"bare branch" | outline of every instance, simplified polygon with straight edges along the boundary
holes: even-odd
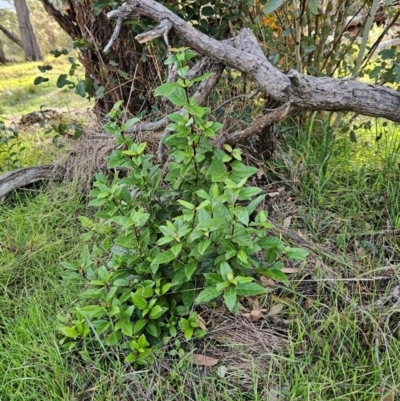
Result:
[[[0,23],[0,31],[1,31],[11,40],[15,43],[22,48],[23,48],[22,43],[22,41],[16,36],[6,28],[2,25]]]
[[[106,52],[110,49],[112,45],[118,37],[124,20],[121,16],[120,18],[117,19],[116,27],[115,28],[113,34],[108,43],[105,47],[103,51]]]
[[[163,21],[162,19],[157,27],[156,27],[146,31],[138,35],[137,35],[135,39],[141,44],[142,44],[160,37],[163,36],[168,46],[168,39],[166,39],[167,36],[169,32],[172,27],[172,23],[167,19],[163,19]]]
[[[209,71],[214,73],[212,76],[201,82],[192,97],[198,101],[196,102],[200,105],[207,99],[218,82],[225,67],[221,64],[215,64],[211,62],[213,61],[209,60],[201,60],[198,62],[202,64],[201,70],[196,64],[193,68],[197,73],[203,71],[204,68]],[[160,131],[165,128],[168,124],[168,118],[166,117],[154,122],[144,123],[138,124],[134,126],[126,132],[132,134],[142,132],[155,132]],[[194,77],[198,75],[196,74],[195,76],[190,70],[187,75]]]
[[[271,111],[255,120],[251,125],[242,130],[229,135],[224,135],[218,138],[218,147],[222,146],[225,143],[234,144],[243,140],[250,137],[258,135],[266,127],[275,124],[281,121],[291,114],[293,109],[289,103],[283,105],[272,111]]]

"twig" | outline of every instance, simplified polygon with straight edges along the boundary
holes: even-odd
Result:
[[[90,36],[95,47],[97,53],[100,60],[104,67],[106,65],[102,57],[101,52],[92,33],[85,24],[85,29],[88,33]]]
[[[251,93],[246,95],[244,94],[235,96],[227,100],[221,104],[210,113],[212,114],[216,112],[216,111],[228,103],[229,103],[239,98],[245,98],[249,100],[249,99],[253,98],[256,94],[260,92],[260,90],[258,89],[253,90]]]
[[[390,41],[385,42],[381,43],[382,39],[385,37],[389,30],[397,21],[400,16],[400,11],[397,11],[393,18],[391,19],[389,23],[381,34],[376,40],[370,48],[368,52],[363,61],[363,68],[365,67],[374,53],[382,49],[383,45],[388,46]],[[397,40],[399,39],[394,39],[393,45],[397,44],[396,40],[399,41]]]
[[[290,103],[287,103],[269,112],[257,119],[256,119],[254,123],[242,130],[229,135],[222,136],[218,141],[218,147],[225,143],[233,144],[243,140],[249,137],[254,136],[258,134],[267,126],[274,124],[281,121],[288,116],[293,109]]]
[[[107,52],[111,47],[119,35],[124,19],[123,17],[119,17],[117,20],[117,22],[113,33],[108,43],[105,47],[103,51],[103,52]]]
[[[161,164],[162,162],[164,151],[165,145],[164,147],[163,139],[169,135],[170,131],[170,130],[166,128],[162,136],[159,141],[157,152],[156,152],[158,160],[159,160]]]
[[[131,97],[134,90],[135,85],[135,81],[137,73],[138,67],[138,63],[135,68],[134,76],[133,77],[131,87],[128,98],[126,106],[128,108],[130,103]]]
[[[172,23],[167,19],[162,19],[157,27],[153,28],[142,33],[136,36],[135,39],[141,44],[142,44],[160,37],[163,36],[166,43],[169,48],[168,35],[168,34],[172,27]]]

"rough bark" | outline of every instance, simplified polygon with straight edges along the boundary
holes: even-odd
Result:
[[[2,25],[0,23],[0,31],[4,33],[7,37],[15,43],[22,48],[23,48],[22,41],[15,35]]]
[[[43,59],[43,58],[36,35],[30,18],[30,12],[26,0],[14,0],[14,4],[17,14],[18,23],[22,41],[22,45],[25,53],[25,57],[27,61],[38,61]]]
[[[395,122],[400,122],[400,93],[391,89],[376,85],[372,85],[352,80],[308,76],[301,74],[294,70],[284,73],[275,68],[263,54],[253,33],[247,29],[240,32],[246,45],[246,50],[238,49],[226,43],[217,41],[203,34],[174,14],[162,5],[152,0],[130,0],[118,9],[108,13],[108,18],[136,19],[142,17],[149,17],[159,22],[167,18],[172,25],[171,33],[176,35],[187,45],[201,54],[211,58],[218,62],[239,70],[252,79],[259,89],[271,98],[282,104],[290,104],[291,108],[295,109],[315,111],[350,111],[369,116],[386,118]]]
[[[0,63],[3,64],[7,62],[7,59],[6,59],[3,47],[3,43],[0,39]]]
[[[96,99],[94,110],[97,116],[102,117],[109,112],[116,101],[120,100],[129,101],[123,105],[134,114],[144,109],[154,101],[151,97],[152,90],[162,82],[163,77],[159,74],[162,69],[158,64],[156,57],[147,57],[146,63],[142,61],[143,47],[138,43],[134,41],[134,36],[129,26],[122,26],[120,34],[112,47],[106,54],[102,50],[112,35],[114,28],[114,22],[109,20],[103,10],[97,17],[92,13],[93,0],[66,0],[62,12],[55,8],[50,0],[41,0],[48,14],[54,18],[65,32],[73,39],[82,38],[87,44],[79,49],[81,54],[80,60],[86,70],[86,78],[92,78],[97,85],[104,87],[104,97]]]
[[[40,181],[46,181],[54,178],[54,173],[53,175],[54,168],[51,164],[46,166],[38,166],[26,168],[21,169],[10,172],[0,176],[0,201],[13,191],[18,188]]]

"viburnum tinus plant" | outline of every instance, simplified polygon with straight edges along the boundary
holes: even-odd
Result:
[[[83,306],[77,307],[61,329],[63,336],[62,343],[70,350],[89,338],[101,339],[106,346],[120,345],[126,352],[126,363],[145,364],[153,359],[153,350],[182,332],[186,340],[203,337],[206,333],[194,311],[196,304],[205,304],[220,298],[231,312],[238,312],[240,297],[264,294],[266,289],[257,281],[261,275],[285,282],[286,278],[281,269],[285,258],[301,260],[307,256],[307,251],[286,246],[281,240],[266,234],[266,229],[270,227],[265,210],[255,211],[264,198],[259,187],[245,185],[258,169],[243,164],[240,150],[224,144],[223,150],[213,148],[211,141],[221,127],[220,123],[207,120],[211,109],[198,106],[189,93],[193,85],[207,78],[209,73],[191,80],[186,77],[188,70],[187,62],[196,55],[183,49],[178,49],[167,59],[166,64],[175,64],[179,78],[176,82],[163,84],[155,90],[155,96],[164,96],[181,110],[167,116],[172,123],[168,127],[170,134],[163,139],[169,158],[165,174],[154,155],[145,153],[146,143],[135,143],[123,131],[139,121],[137,117],[120,124],[121,102],[116,103],[109,116],[113,119],[104,126],[105,130],[116,137],[119,147],[108,159],[109,167],[117,172],[111,181],[101,173],[96,175],[90,206],[101,208],[96,214],[96,220],[81,218],[82,223],[91,230],[105,233],[107,239],[90,253],[88,247],[84,248],[80,263],[63,262],[65,279],[87,282],[87,288],[81,295]],[[108,262],[104,264],[95,262],[102,247],[109,253]]]

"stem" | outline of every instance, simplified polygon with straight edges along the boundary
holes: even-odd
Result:
[[[114,200],[116,199],[112,199],[113,204],[114,204],[120,213],[121,215],[125,216],[125,212],[124,214],[123,212],[120,208],[116,201]]]
[[[301,24],[300,20],[301,16],[301,10],[298,6],[296,0],[293,0],[293,8],[295,15],[295,28],[296,32],[295,37],[295,52],[297,68],[298,72],[302,73],[303,67],[302,68],[301,49]]]
[[[135,227],[134,230],[135,237],[137,242],[137,248],[139,252],[141,259],[142,257],[142,262],[145,262],[145,259],[143,254],[140,248],[140,243],[139,245],[140,238],[139,238],[140,236],[138,232],[138,228]]]
[[[380,0],[373,0],[373,3],[363,31],[362,41],[358,55],[355,67],[352,74],[352,79],[354,79],[358,76],[363,58],[366,50],[368,38],[373,24],[374,20],[379,4]]]

